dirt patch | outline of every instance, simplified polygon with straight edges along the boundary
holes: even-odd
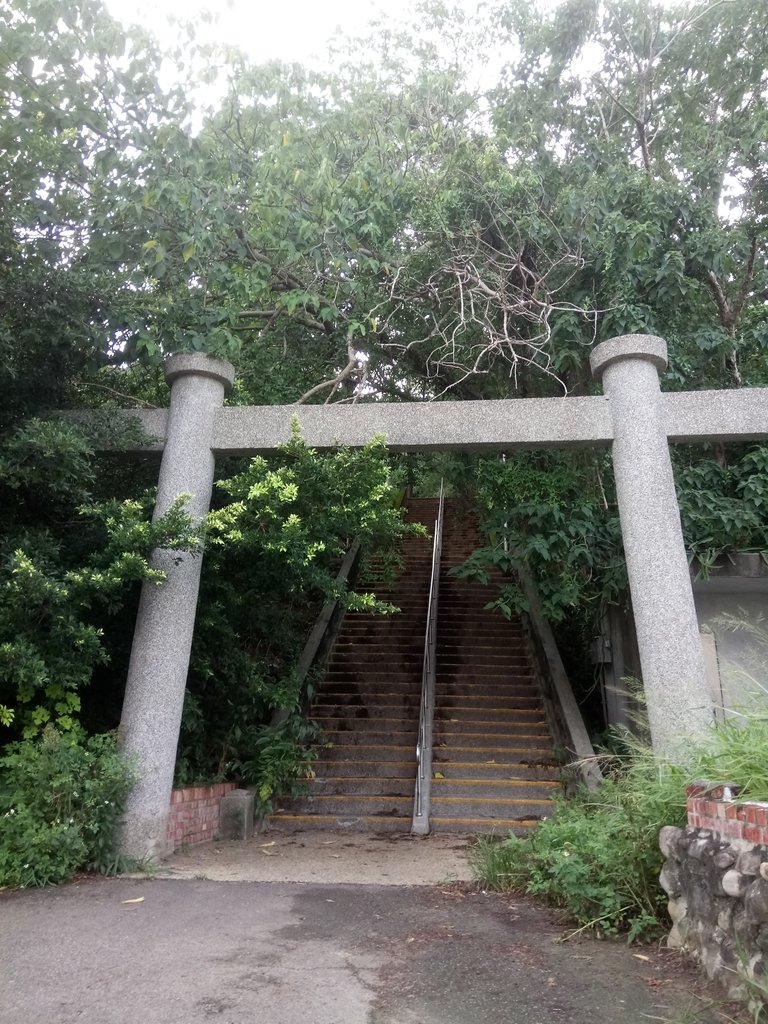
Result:
[[[162,876],[229,881],[309,882],[334,884],[421,885],[467,882],[472,878],[467,856],[472,841],[469,837],[437,835],[422,838],[389,833],[352,833],[343,830],[330,832],[310,831],[274,831],[261,834],[246,842],[231,841],[207,843],[173,855],[163,864]]]

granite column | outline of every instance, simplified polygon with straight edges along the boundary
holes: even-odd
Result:
[[[157,549],[153,555],[153,565],[163,570],[167,578],[160,584],[145,583],[142,590],[133,643],[120,728],[121,749],[133,762],[139,778],[129,799],[123,825],[121,852],[138,860],[154,860],[166,853],[166,832],[178,740],[198,598],[202,554]],[[200,354],[179,354],[168,358],[165,375],[172,388],[166,442],[162,457],[154,519],[161,517],[181,494],[186,498],[185,508],[194,520],[201,520],[209,511],[214,472],[213,435],[216,417],[235,375],[231,364]]]
[[[662,338],[630,334],[602,343],[592,352],[591,365],[594,376],[601,379],[610,404],[614,437],[612,450],[618,504],[652,740],[655,751],[662,756],[684,757],[687,738],[704,736],[714,719],[680,518],[662,406],[658,373],[667,367],[666,345]]]

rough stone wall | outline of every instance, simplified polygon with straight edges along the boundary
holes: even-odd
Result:
[[[236,788],[236,783],[222,783],[205,787],[189,787],[178,789],[172,791],[167,833],[167,854],[170,854],[183,845],[193,845],[212,840],[219,832],[220,812],[220,803],[223,796]]]
[[[666,827],[660,833],[660,848],[666,860],[659,880],[669,899],[668,909],[673,925],[668,940],[669,946],[687,950],[702,964],[709,978],[721,983],[730,998],[756,1000],[768,993],[768,803],[734,803],[739,787],[732,785],[698,783],[688,789],[688,828]]]

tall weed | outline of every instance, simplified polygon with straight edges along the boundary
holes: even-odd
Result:
[[[606,782],[594,793],[583,792],[568,801],[559,800],[551,817],[541,823],[530,838],[480,839],[473,853],[473,867],[477,880],[486,887],[538,895],[566,910],[580,928],[590,927],[605,933],[627,932],[628,939],[651,939],[665,927],[666,897],[657,881],[663,862],[657,839],[662,825],[686,825],[686,783],[699,778],[731,780],[743,786],[742,798],[768,799],[768,715],[753,714],[738,720],[729,720],[715,728],[708,742],[690,746],[685,766],[657,759],[648,746],[624,736],[629,751],[622,756],[606,756]]]

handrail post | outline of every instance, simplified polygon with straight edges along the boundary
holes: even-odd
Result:
[[[433,730],[435,701],[437,621],[444,507],[443,485],[441,481],[437,518],[434,532],[431,574],[424,651],[418,736],[416,750],[417,767],[411,835],[428,835],[430,830],[430,810],[432,767]]]

